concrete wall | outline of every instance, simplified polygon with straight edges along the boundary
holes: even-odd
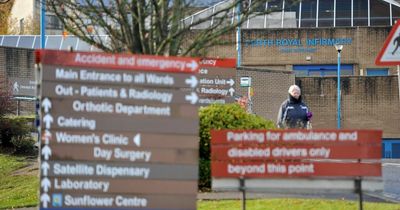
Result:
[[[341,77],[341,127],[347,129],[383,129],[384,138],[400,138],[400,107],[397,76],[388,76],[366,77],[352,76],[354,77]],[[313,128],[337,128],[337,81],[336,77],[303,77],[301,78],[296,78],[296,82],[302,89],[303,99],[310,107],[314,115],[312,120]]]

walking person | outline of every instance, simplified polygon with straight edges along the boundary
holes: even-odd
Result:
[[[304,103],[302,101],[300,88],[296,85],[291,85],[288,91],[290,97],[283,102],[280,108],[278,113],[277,124],[279,128],[294,128],[307,129],[311,128],[310,120],[312,116],[312,112],[310,112],[309,107]]]

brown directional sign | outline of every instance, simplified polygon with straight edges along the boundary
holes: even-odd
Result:
[[[100,162],[78,161],[80,162],[68,161],[58,161],[46,160],[46,156],[43,157],[47,162],[42,162],[41,169],[43,174],[45,169],[44,165],[48,164],[48,169],[47,173],[49,177],[55,176],[58,177],[72,177],[87,176],[101,178],[118,178],[141,179],[146,179],[181,180],[197,180],[198,176],[198,169],[197,165],[179,164],[159,164],[137,163],[122,163]],[[53,157],[49,154],[49,158]]]
[[[102,132],[98,130],[92,132],[90,131],[76,131],[54,130],[54,129],[50,131],[46,130],[42,133],[42,143],[50,146],[55,145],[55,146],[62,145],[74,145],[77,147],[88,145],[97,146],[110,146],[123,147],[127,149],[148,148],[189,149],[198,149],[199,147],[198,140],[199,142],[199,136],[188,135],[163,134],[132,132]]]
[[[88,130],[92,131],[99,130],[116,132],[121,131],[127,132],[132,131],[177,134],[198,134],[198,119],[176,118],[171,118],[157,119],[146,117],[135,116],[125,117],[109,117],[92,115],[94,116],[83,116],[80,114],[45,114],[43,117],[43,127],[46,129],[55,129],[78,130]]]
[[[129,101],[133,102],[138,101],[155,103],[170,104],[177,103],[196,104],[198,97],[195,92],[184,92],[179,90],[151,88],[142,88],[119,86],[119,87],[103,85],[92,85],[69,83],[45,82],[42,86],[42,95],[51,98],[58,97],[76,99],[99,99],[108,100]]]
[[[49,210],[62,208],[75,209],[91,208],[96,209],[174,209],[181,210],[196,209],[197,182],[198,176],[198,107],[194,106],[198,103],[199,98],[195,90],[199,82],[196,76],[199,66],[198,59],[190,58],[80,52],[76,53],[46,50],[36,51],[36,60],[42,62],[39,69],[38,94],[41,101],[40,196],[40,209]]]
[[[68,66],[83,67],[115,70],[126,70],[133,71],[131,70],[148,71],[170,72],[181,73],[188,73],[193,74],[198,72],[199,65],[198,64],[199,59],[194,58],[176,57],[171,56],[167,57],[160,56],[146,55],[120,54],[114,54],[95,52],[80,52],[72,53],[67,51],[45,50],[38,50],[34,53],[36,54],[36,59],[40,61],[43,65],[51,65]]]
[[[113,194],[134,194],[138,193],[143,194],[156,194],[179,195],[198,195],[192,190],[197,189],[196,181],[192,180],[140,180],[130,179],[128,183],[127,180],[123,179],[98,178],[92,177],[49,177],[48,179],[52,185],[46,190],[51,191],[61,191],[67,193],[90,193],[96,194],[100,193]]]
[[[115,116],[122,117],[142,116],[157,118],[189,118],[198,119],[198,108],[188,104],[167,104],[138,102],[140,103],[128,101],[117,101],[95,100],[69,99],[57,98],[51,98],[52,113],[73,114],[80,113],[86,116],[98,116],[111,117]]]
[[[61,207],[72,209],[72,208],[81,209],[87,208],[94,209],[133,209],[137,208],[145,210],[146,209],[159,209],[190,210],[196,210],[196,196],[183,194],[179,195],[156,195],[158,194],[151,195],[138,193],[132,194],[107,194],[103,193],[91,194],[86,194],[82,192],[78,193],[77,192],[51,191],[53,202],[49,202],[47,209],[58,209]],[[186,186],[178,184],[181,188]],[[135,189],[136,186],[128,185]]]
[[[198,104],[202,105],[206,105],[216,103],[224,104],[228,103],[232,103],[235,101],[233,97],[235,92],[236,64],[236,59],[225,59],[203,58],[200,62],[200,68],[198,77],[199,79],[199,86],[195,89],[199,95],[199,99]]]
[[[158,149],[141,147],[139,148],[127,148],[123,146],[81,146],[77,147],[76,145],[52,145],[51,149],[52,153],[51,160],[74,160],[97,161],[103,161],[141,163],[155,163],[190,164],[197,164],[198,160],[198,150],[180,149]],[[69,152],[74,150],[74,153]]]
[[[164,73],[148,71],[128,71],[104,69],[83,68],[67,66],[51,66],[49,65],[44,68],[43,81],[54,81],[58,82],[62,81],[67,82],[83,82],[86,84],[105,84],[109,85],[140,86],[162,87],[171,88],[195,88],[199,83],[198,79],[194,75],[185,73],[170,73],[166,72]],[[219,83],[225,83],[222,79]]]

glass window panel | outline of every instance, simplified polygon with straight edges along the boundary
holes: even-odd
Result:
[[[18,41],[19,36],[4,36],[3,45],[3,46],[12,47],[16,47],[16,45]]]
[[[211,8],[202,12],[195,15],[194,14],[193,23],[199,23],[191,28],[193,29],[206,29],[210,27],[211,23],[211,18],[210,18],[213,13],[213,9]],[[219,17],[227,15],[226,14],[226,12],[221,12],[215,17]],[[222,8],[216,8],[215,12],[217,13]],[[217,24],[218,21],[214,21],[214,24]]]
[[[319,13],[318,26],[321,27],[329,27],[333,26],[334,8],[334,1],[332,0],[320,0],[319,3]]]
[[[390,69],[386,68],[379,68],[381,69],[373,68],[367,68],[367,76],[387,76],[388,74],[388,70]]]
[[[18,44],[18,48],[25,48],[32,49],[33,44],[34,40],[34,36],[21,36],[20,40]]]
[[[268,2],[268,10],[271,12],[281,12],[283,3],[283,0],[271,0],[269,1]]]
[[[75,49],[76,47],[77,37],[73,36],[66,36],[68,37],[64,38],[64,40],[62,44],[61,49],[65,50],[69,50],[70,45],[73,49],[73,50],[77,50]]]
[[[40,36],[35,36],[34,50],[35,49],[39,49],[40,48],[40,44],[41,38]]]
[[[2,43],[4,36],[0,36],[0,45],[1,47]]]
[[[91,45],[90,45],[87,43],[81,40],[79,40],[78,47],[77,46],[77,51],[90,51],[91,49]]]
[[[318,77],[322,75],[322,74],[321,70],[310,70],[309,72],[309,76],[318,76]]]
[[[48,36],[47,39],[45,48],[48,49],[56,49],[56,50],[60,49],[61,42],[62,36]]]
[[[295,76],[298,77],[303,77],[308,76],[308,70],[295,70]]]
[[[336,26],[351,26],[351,0],[336,0]]]
[[[321,76],[337,76],[337,70],[326,70],[322,71],[323,75]]]
[[[353,10],[354,18],[354,26],[367,26],[368,24],[368,1],[366,0],[354,0],[353,7],[354,5],[354,12]]]
[[[316,9],[317,1],[315,0],[304,0],[302,3],[302,12],[301,27],[315,27],[316,25]]]
[[[285,7],[284,24],[284,28],[297,28],[299,19],[299,2],[296,0],[286,0],[285,3]]]
[[[255,12],[263,12],[265,11],[266,3],[268,1],[263,0],[265,1],[260,1],[256,3],[256,5],[252,5],[252,10]],[[244,6],[248,3],[244,3],[243,6]],[[253,1],[252,0],[252,4],[255,4]],[[246,1],[241,1],[244,2]]]
[[[394,25],[396,20],[399,20],[400,18],[400,7],[399,7],[392,5],[392,10],[393,22],[392,24]]]
[[[387,26],[390,25],[390,9],[389,4],[383,1],[379,0],[371,0],[370,3],[371,13],[370,11],[371,19],[371,24],[372,26],[377,25],[383,25]]]
[[[282,5],[283,1],[281,0],[273,0],[268,2],[268,7],[267,9],[269,13],[267,14],[266,21],[266,27],[269,28],[281,28],[282,26]]]

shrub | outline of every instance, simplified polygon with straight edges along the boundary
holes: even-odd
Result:
[[[29,134],[25,135],[19,136],[13,136],[11,140],[11,142],[14,146],[15,150],[14,154],[22,154],[33,155],[37,154],[37,151],[35,147],[35,141],[31,135]]]
[[[4,118],[0,119],[0,146],[5,147],[12,148],[16,150],[16,152],[20,153],[24,151],[28,153],[34,152],[26,150],[32,149],[35,142],[31,136],[31,132],[33,132],[34,128],[32,125],[32,117],[11,117],[9,118]]]
[[[200,109],[199,113],[200,119],[200,155],[199,172],[200,176],[199,183],[199,190],[209,190],[211,185],[211,179],[210,177],[211,173],[210,164],[210,130],[214,129],[271,129],[275,128],[274,122],[265,119],[259,116],[252,114],[247,113],[246,111],[237,104],[229,104],[225,105],[215,104]]]

